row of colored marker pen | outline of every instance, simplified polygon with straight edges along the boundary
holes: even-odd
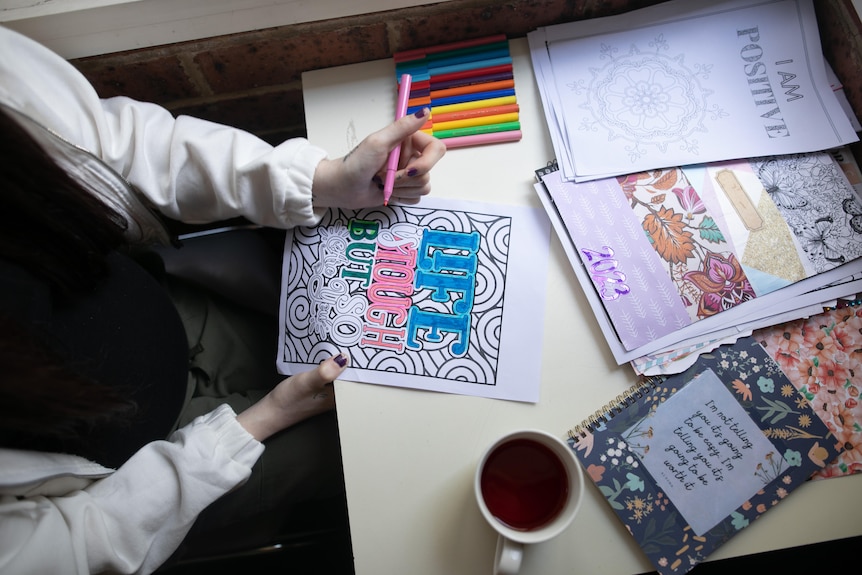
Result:
[[[401,78],[403,74],[410,74],[412,80],[407,113],[412,113],[423,107],[430,107],[431,115],[423,131],[442,139],[449,148],[490,143],[521,140],[521,131],[511,56],[505,34],[396,53],[394,57],[397,77]]]

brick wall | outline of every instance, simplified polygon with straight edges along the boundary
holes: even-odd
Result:
[[[609,15],[654,4],[660,0],[452,0],[446,3],[274,28],[207,39],[73,60],[104,97],[122,95],[158,103],[178,114],[188,114],[245,128],[273,143],[306,134],[300,76],[305,71],[390,57],[397,51],[499,33],[518,38],[540,26]],[[850,0],[815,0],[825,55],[841,79],[857,115],[862,115],[862,42],[860,23]]]

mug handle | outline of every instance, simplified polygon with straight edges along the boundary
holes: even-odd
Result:
[[[523,544],[508,539],[502,535],[498,536],[495,558],[494,575],[516,575],[519,571],[523,556],[524,548]]]

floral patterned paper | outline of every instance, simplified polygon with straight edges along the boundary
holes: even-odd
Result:
[[[741,264],[714,218],[680,168],[639,173],[617,178],[625,196],[640,220],[647,238],[667,267],[666,271],[678,289],[680,297],[693,321],[714,315],[756,297]]]
[[[815,479],[862,473],[862,401],[859,396],[862,385],[862,308],[847,306],[811,317],[756,331],[753,335],[782,368],[787,377],[811,404],[814,412],[822,419],[834,436],[835,442],[843,451],[835,461],[815,474]]]
[[[611,406],[592,422],[570,430],[569,444],[582,463],[587,473],[661,575],[686,573],[716,549],[765,512],[779,503],[794,489],[836,457],[840,448],[830,430],[814,413],[808,401],[784,375],[780,367],[754,338],[748,336],[729,346],[722,346],[712,353],[702,355],[696,364],[684,373],[641,386],[624,405]],[[653,431],[650,422],[666,400],[690,384],[694,378],[711,369],[734,395],[738,402],[771,442],[788,466],[782,473],[780,466],[770,469],[768,463],[761,471],[764,475],[764,487],[702,536],[695,534],[668,496],[640,462],[638,452]]]

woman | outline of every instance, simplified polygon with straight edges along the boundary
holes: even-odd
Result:
[[[254,393],[249,391],[271,374],[271,367],[255,365],[256,349],[246,338],[274,339],[251,324],[232,329],[246,320],[214,298],[166,276],[137,248],[169,239],[158,214],[195,224],[240,216],[269,227],[313,226],[327,207],[361,208],[383,203],[379,181],[389,150],[402,141],[402,163],[392,200],[414,204],[430,191],[428,172],[446,150],[440,142],[418,131],[428,110],[404,118],[369,136],[346,157],[333,160],[302,138],[273,147],[239,130],[187,117],[175,118],[158,106],[120,98],[101,100],[82,76],[63,59],[22,36],[0,26],[0,127],[3,161],[0,170],[0,390],[0,573],[152,572],[171,556],[205,508],[207,521],[229,523],[245,505],[244,493],[251,491],[253,500],[276,488],[295,491],[284,498],[313,496],[307,482],[290,483],[291,476],[318,472],[325,464],[302,469],[295,452],[322,432],[333,436],[332,421],[321,416],[335,405],[331,385],[350,361],[342,353],[309,370]],[[274,479],[260,468],[267,458],[292,462]],[[214,346],[220,357],[215,365],[198,359]],[[279,493],[264,501],[279,503]],[[314,459],[314,448],[301,454]]]

